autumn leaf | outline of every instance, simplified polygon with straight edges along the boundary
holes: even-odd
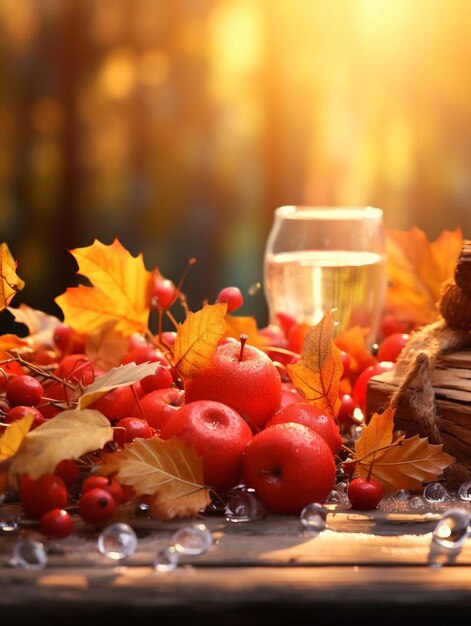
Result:
[[[332,340],[332,335],[334,324],[331,313],[327,312],[319,323],[311,328],[306,335],[301,353],[301,358],[296,364],[287,366],[289,374],[294,385],[303,394],[307,401],[322,410],[327,410],[336,418],[340,406],[339,391],[339,383],[343,370],[343,366],[339,349]]]
[[[80,285],[69,289],[55,300],[64,313],[64,322],[80,332],[87,333],[95,330],[111,320],[116,321],[116,330],[127,337],[136,332],[144,332],[148,326],[150,295],[155,274],[145,269],[142,254],[134,258],[116,238],[111,245],[105,245],[96,239],[91,246],[70,250],[79,265],[78,273],[87,278],[93,286]]]
[[[350,368],[353,373],[358,374],[371,365],[375,364],[377,360],[366,346],[366,337],[369,333],[368,329],[363,328],[359,326],[355,326],[340,333],[334,340],[335,345],[341,350],[347,353],[350,359]]]
[[[7,244],[2,242],[0,245],[0,312],[7,307],[16,293],[24,288],[24,281],[16,274],[17,264],[13,258]]]
[[[137,439],[132,443],[128,444],[119,452],[105,454],[99,472],[106,475],[113,475],[120,483],[131,486],[138,495],[151,495],[149,502],[151,514],[158,519],[167,520],[172,518],[196,515],[210,503],[209,491],[203,485],[202,460],[191,447],[176,439],[163,440],[156,436],[150,439]]]
[[[44,312],[30,307],[22,303],[18,308],[8,307],[8,311],[13,315],[16,322],[23,324],[28,328],[28,334],[24,341],[32,348],[42,347],[47,348],[53,348],[53,337],[54,329],[62,322],[56,317],[48,314]]]
[[[270,339],[259,332],[255,318],[248,316],[233,316],[227,315],[225,319],[226,325],[225,337],[231,337],[240,340],[241,333],[248,336],[247,343],[253,346],[263,350],[270,345]]]
[[[155,373],[156,366],[155,362],[138,364],[132,362],[127,364],[113,368],[106,373],[96,378],[93,383],[84,387],[81,395],[78,399],[78,409],[84,409],[89,406],[94,402],[116,388],[128,386],[140,380],[146,376],[151,375]]]
[[[386,240],[388,284],[385,309],[399,319],[410,323],[414,326],[421,326],[435,321],[439,315],[437,305],[440,295],[440,287],[444,281],[453,278],[456,263],[462,247],[463,237],[460,227],[453,231],[444,231],[435,242],[428,242],[425,233],[416,227],[408,231],[386,230]]]
[[[17,351],[29,346],[28,342],[21,338],[13,334],[5,334],[0,336],[0,353],[8,351]],[[0,358],[4,358],[1,356],[0,354]],[[8,356],[4,357],[8,359]]]
[[[25,415],[23,418],[10,424],[3,435],[0,439],[0,494],[6,490],[8,483],[8,471],[11,461],[21,445],[34,420],[34,415],[31,413]]]
[[[9,480],[12,487],[17,487],[17,477],[26,472],[34,479],[45,473],[52,472],[55,468],[58,462],[64,459],[76,459],[84,454],[101,448],[109,441],[113,440],[113,430],[108,419],[98,411],[88,409],[84,410],[66,410],[59,413],[27,434],[11,465],[9,472]]]
[[[184,322],[178,325],[176,338],[174,346],[174,356],[175,366],[183,377],[189,378],[193,376],[203,368],[212,365],[212,357],[219,341],[224,336],[226,325],[225,318],[227,310],[227,304],[223,302],[212,305],[207,304],[200,310],[195,313],[190,312]]]
[[[129,344],[128,339],[123,336],[123,334],[116,330],[116,320],[110,320],[102,325],[94,331],[92,331],[85,336],[85,353],[88,359],[92,360],[97,367],[105,371],[109,371],[112,367],[116,367],[120,364],[128,349]]]
[[[367,424],[363,426],[362,432],[355,445],[356,469],[356,474],[364,478],[372,476],[380,482],[387,493],[399,489],[419,490],[423,488],[423,483],[435,480],[442,474],[444,469],[453,463],[455,459],[443,451],[443,444],[430,444],[427,438],[421,438],[417,435],[406,439],[404,434],[394,440],[394,418],[395,408],[389,406],[382,414],[375,413]]]

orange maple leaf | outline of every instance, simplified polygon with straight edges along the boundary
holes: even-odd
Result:
[[[97,240],[90,246],[70,251],[78,263],[79,268],[78,273],[90,280],[92,287],[82,285],[68,289],[55,300],[64,313],[64,322],[80,332],[88,333],[111,321],[116,321],[116,329],[126,337],[136,332],[145,332],[148,327],[150,304],[150,296],[154,278],[154,273],[145,269],[142,253],[134,258],[116,238],[111,245],[106,245]]]
[[[132,443],[125,445],[122,451],[104,454],[98,473],[114,476],[121,483],[132,487],[137,495],[149,495],[150,512],[156,518],[164,520],[197,514],[210,503],[209,491],[204,487],[202,461],[193,449],[178,439],[163,440],[156,436],[150,439],[137,439]]]
[[[436,320],[439,316],[437,305],[440,295],[440,289],[443,282],[453,277],[457,260],[462,247],[463,237],[460,227],[453,231],[444,231],[435,242],[428,242],[425,233],[416,227],[408,231],[386,230],[386,238],[388,285],[385,309],[401,320],[410,323],[413,327],[428,324]]]
[[[16,293],[24,288],[24,281],[16,275],[17,263],[13,258],[7,244],[2,242],[0,245],[0,312],[7,307]]]
[[[334,342],[339,349],[347,353],[350,358],[350,368],[353,373],[358,374],[371,365],[375,364],[377,360],[366,346],[366,336],[369,334],[369,330],[359,326],[355,326],[350,329],[344,331],[335,338]]]
[[[332,340],[332,335],[334,324],[331,313],[327,312],[319,323],[311,328],[305,337],[300,360],[294,365],[288,365],[288,372],[294,385],[304,396],[307,401],[322,410],[328,411],[336,418],[340,407],[339,390],[339,383],[343,370],[343,366],[339,349]]]
[[[206,303],[201,310],[194,313],[190,312],[183,323],[178,325],[174,348],[174,358],[175,366],[183,377],[191,377],[204,368],[212,365],[212,357],[219,341],[224,335],[226,325],[225,318],[227,310],[227,304],[223,302],[212,305]]]
[[[382,413],[373,415],[368,424],[363,426],[362,432],[355,445],[356,469],[356,474],[365,478],[372,476],[381,483],[386,492],[390,492],[399,489],[406,489],[417,490],[423,488],[423,483],[435,480],[442,474],[444,469],[453,463],[456,459],[443,451],[443,444],[430,444],[427,438],[422,438],[417,435],[407,438],[403,435],[394,439],[394,420],[395,408],[389,407]]]

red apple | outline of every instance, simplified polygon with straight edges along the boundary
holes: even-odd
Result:
[[[297,403],[305,401],[304,396],[296,389],[292,383],[286,382],[282,382],[282,392],[281,403],[280,408],[290,404]]]
[[[155,390],[143,396],[135,406],[132,415],[136,417],[145,419],[151,427],[155,429],[158,434],[164,425],[184,403],[185,395],[183,391],[175,387],[171,388]]]
[[[286,406],[282,408],[270,419],[265,428],[278,424],[293,422],[304,425],[313,430],[322,437],[329,447],[334,455],[338,453],[342,445],[342,439],[340,435],[339,428],[332,417],[316,407],[306,402],[298,402]]]
[[[396,363],[387,361],[381,361],[364,369],[358,377],[354,385],[352,395],[359,407],[364,413],[366,409],[366,404],[367,388],[368,382],[372,377],[394,369]]]
[[[211,400],[224,403],[240,413],[255,433],[262,428],[280,407],[281,401],[281,379],[278,371],[272,360],[262,350],[250,345],[243,345],[239,342],[231,342],[226,344],[218,346],[213,356],[213,366],[204,369],[185,384],[185,400],[189,403],[199,400]]]
[[[323,503],[335,484],[336,465],[333,454],[321,436],[305,425],[291,423],[273,425],[255,435],[247,447],[243,462],[243,476],[246,487],[253,488],[261,501],[267,508],[276,513],[297,515],[308,504],[312,502]]]
[[[202,400],[187,404],[178,409],[162,428],[161,439],[178,438],[190,445],[202,459],[205,484],[213,488],[218,494],[223,494],[240,482],[242,474],[242,461],[247,445],[252,438],[252,432],[245,420],[236,411],[224,404],[208,400]]]

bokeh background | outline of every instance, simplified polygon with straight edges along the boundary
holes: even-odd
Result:
[[[27,287],[11,304],[24,303],[57,315],[53,299],[76,281],[75,264],[66,250],[91,244],[95,237],[108,244],[116,237],[134,254],[142,251],[149,270],[158,263],[162,273],[177,282],[190,257],[197,257],[184,286],[193,309],[227,285],[237,284],[247,297],[242,314],[255,315],[261,325],[267,320],[263,292],[248,297],[249,286],[262,280],[263,249],[275,207],[284,204],[368,204],[382,207],[387,227],[402,229],[418,226],[433,240],[444,230],[459,227],[471,238],[471,1],[459,0],[0,0],[0,240],[8,242]]]

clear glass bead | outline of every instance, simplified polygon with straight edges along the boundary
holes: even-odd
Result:
[[[174,533],[172,540],[177,551],[182,554],[191,555],[198,555],[203,553],[209,549],[213,542],[212,532],[202,523],[195,523],[190,525],[183,527]]]
[[[403,502],[409,500],[411,494],[410,493],[407,489],[399,489],[394,495],[394,499],[399,502]]]
[[[0,530],[3,532],[11,532],[17,530],[20,526],[20,514],[17,507],[4,506],[0,508]]]
[[[433,541],[443,547],[450,549],[460,547],[469,535],[470,514],[466,511],[461,509],[450,509],[444,513],[442,517],[437,523],[433,532]]]
[[[12,558],[10,560],[10,565],[18,568],[29,569],[43,569],[47,564],[47,556],[45,547],[42,542],[28,538],[20,538],[13,546]]]
[[[332,490],[328,495],[325,501],[326,504],[339,504],[343,501],[342,496],[337,490]]]
[[[305,532],[314,537],[320,534],[324,530],[326,526],[327,510],[321,503],[311,503],[304,507],[300,514],[300,522]]]
[[[415,509],[420,509],[424,507],[425,505],[425,500],[420,496],[413,496],[410,500],[410,506]]]
[[[337,482],[336,489],[339,494],[341,494],[346,495],[348,490],[348,483],[343,481],[338,483]]]
[[[423,496],[426,501],[430,503],[434,503],[443,502],[447,499],[448,493],[445,487],[441,483],[437,482],[432,482],[425,486],[423,492]]]
[[[120,560],[130,556],[136,551],[138,542],[136,534],[132,527],[124,523],[116,523],[108,526],[100,533],[98,540],[98,549],[101,554],[106,557],[115,560]]]
[[[458,492],[458,494],[461,500],[466,501],[471,501],[471,481],[466,481],[460,485]]]
[[[160,548],[157,552],[153,562],[153,566],[156,571],[164,573],[172,571],[176,569],[178,565],[179,559],[179,555],[174,545],[167,545]]]
[[[262,519],[266,513],[265,509],[259,499],[251,491],[239,489],[234,491],[230,494],[225,507],[225,516],[227,521],[232,522],[248,522]]]
[[[139,517],[148,517],[150,514],[150,505],[146,503],[142,502],[138,504],[137,505],[135,509],[134,514]]]

